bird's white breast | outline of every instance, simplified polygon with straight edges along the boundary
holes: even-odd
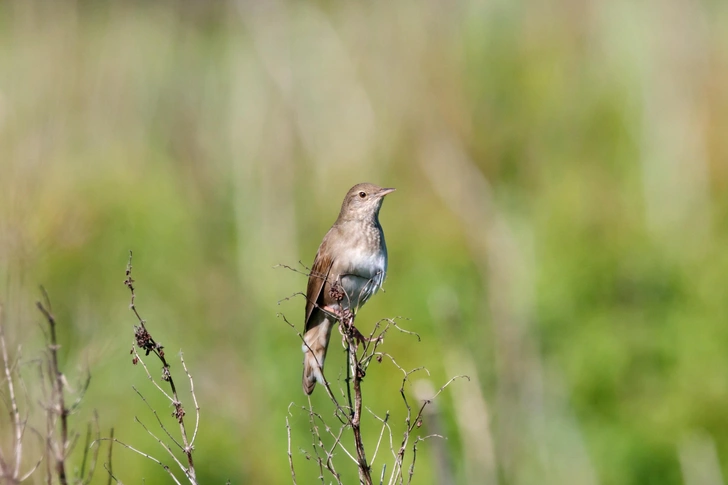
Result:
[[[353,248],[348,250],[345,256],[349,263],[347,271],[341,275],[341,280],[348,302],[347,308],[355,309],[365,303],[371,296],[377,292],[382,285],[386,274],[387,266],[387,258],[386,247],[382,247],[381,250],[372,252],[358,250]]]

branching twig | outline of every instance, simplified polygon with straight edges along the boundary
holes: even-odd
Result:
[[[408,485],[411,483],[414,473],[415,466],[417,453],[417,444],[422,441],[426,440],[426,439],[435,437],[445,439],[444,437],[438,434],[431,434],[424,437],[418,437],[413,444],[412,454],[413,454],[412,462],[409,469],[408,481]]]
[[[155,435],[139,418],[135,416],[135,421],[153,438],[165,449],[174,461],[190,480],[193,480],[188,471],[183,464],[174,454],[170,446]]]
[[[388,423],[389,415],[390,417],[389,411],[387,411],[384,418],[381,418],[375,414],[372,410],[367,407],[367,409],[372,415],[376,419],[382,422],[382,426],[375,450],[371,460],[372,467],[375,462],[384,433],[385,429],[389,430],[390,444],[390,450],[392,447],[392,434],[391,429]]]
[[[12,373],[12,366],[8,355],[4,332],[3,311],[3,307],[0,305],[0,348],[1,346],[6,381],[10,398],[11,412],[13,422],[14,436],[13,452],[14,462],[11,469],[7,471],[7,465],[4,458],[0,458],[0,472],[2,472],[2,476],[7,476],[17,481],[20,471],[22,456],[22,441],[25,423],[21,423],[20,412],[17,403]]]
[[[64,378],[59,368],[58,361],[58,348],[55,317],[52,315],[50,301],[45,289],[41,287],[46,303],[45,307],[40,301],[36,302],[37,307],[44,315],[48,323],[50,331],[48,350],[50,355],[48,366],[49,376],[51,380],[51,402],[48,409],[60,419],[60,443],[49,443],[54,455],[55,465],[55,472],[61,485],[67,485],[65,462],[69,448],[68,431],[68,410],[65,406],[64,385]]]
[[[190,448],[194,448],[194,442],[195,442],[199,427],[200,415],[200,408],[196,396],[194,388],[194,382],[192,377],[188,369],[184,360],[183,354],[180,351],[180,360],[184,370],[189,380],[190,386],[190,391],[195,407],[196,417],[195,421],[195,425],[192,437],[189,444]]]
[[[195,393],[193,380],[187,368],[182,355],[180,353],[180,360],[190,382],[190,389],[196,411],[196,420],[192,438],[189,440],[184,417],[186,413],[178,394],[174,379],[170,370],[170,366],[165,357],[164,347],[153,339],[146,326],[146,321],[142,319],[136,307],[135,301],[136,297],[134,283],[132,276],[132,252],[130,251],[124,284],[129,288],[131,295],[130,307],[137,318],[139,325],[135,327],[135,341],[136,347],[132,346],[133,364],[141,363],[148,377],[162,394],[170,401],[174,408],[173,415],[179,424],[182,443],[177,442],[162,423],[156,412],[152,407],[154,414],[163,430],[183,452],[187,462],[186,466],[182,465],[174,455],[168,445],[157,438],[137,419],[140,424],[164,446],[178,464],[192,484],[196,484],[196,474],[193,457],[194,446],[199,424],[199,407]],[[145,351],[147,357],[151,352],[162,362],[162,380],[168,383],[170,388],[170,393],[166,392],[151,375],[145,363],[137,351],[137,347]],[[135,389],[145,402],[151,408],[144,397]]]
[[[320,472],[319,477],[321,483],[325,485],[324,467],[324,463],[318,451],[319,447],[323,448],[322,441],[315,420],[315,416],[309,396],[309,419],[313,441],[312,446]],[[339,480],[338,474],[333,470],[329,468],[329,470],[336,479]]]
[[[182,485],[172,472],[169,467],[159,460],[115,438],[102,438],[98,441],[111,441],[120,445],[146,458],[162,467],[170,476],[177,485]],[[110,475],[117,483],[121,483],[111,472],[110,468],[105,466]]]
[[[106,463],[105,462],[104,466],[109,476],[108,485],[111,485],[112,480],[116,483],[120,485],[124,484],[115,476],[114,475],[110,465],[108,467]]]
[[[79,481],[84,485],[88,485],[91,481],[95,472],[95,468],[98,458],[99,448],[95,447],[93,451],[93,456],[90,463],[88,476],[85,473],[85,469],[89,450],[91,449],[91,445],[92,423],[89,423],[88,425],[86,438],[79,477]],[[98,426],[98,414],[94,410],[94,416],[93,423],[96,427],[96,439],[100,439],[100,434]]]
[[[292,477],[293,485],[297,485],[292,453],[291,452],[291,430],[289,422],[288,416],[286,416],[287,441],[287,449],[289,465]]]
[[[349,350],[349,359],[352,370],[353,378],[354,402],[353,415],[351,421],[351,425],[354,436],[355,444],[358,460],[360,479],[365,485],[372,485],[371,471],[366,459],[366,455],[361,433],[362,390],[361,389],[361,382],[365,375],[365,371],[360,362],[357,355],[357,349],[358,343],[354,334],[353,330],[350,330],[347,336],[347,342]],[[354,329],[354,316],[352,313],[350,321],[346,321],[342,322],[342,327],[345,325],[350,329]]]
[[[183,450],[183,446],[179,443],[177,441],[171,434],[161,420],[157,412],[149,403],[140,391],[133,385],[132,388],[147,406],[155,417],[160,427],[174,444],[182,450]]]
[[[118,483],[120,483],[113,474],[112,456],[114,439],[114,428],[112,427],[110,431],[109,447],[108,452],[108,464],[104,464],[106,469],[108,473],[109,477],[107,485],[111,485],[112,479]]]

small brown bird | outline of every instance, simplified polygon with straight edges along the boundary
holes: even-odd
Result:
[[[384,188],[368,183],[362,183],[351,188],[344,198],[338,218],[324,238],[315,257],[308,281],[305,317],[303,376],[302,383],[304,392],[310,396],[317,382],[325,383],[322,371],[332,329],[344,311],[355,313],[381,286],[385,278],[388,260],[384,234],[378,218],[384,196],[394,191],[394,188]]]

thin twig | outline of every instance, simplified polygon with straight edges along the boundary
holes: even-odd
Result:
[[[20,414],[15,394],[13,379],[11,373],[11,365],[7,350],[4,332],[3,315],[3,307],[0,305],[0,345],[2,349],[2,353],[6,380],[9,393],[15,438],[13,449],[14,457],[14,465],[11,472],[12,479],[17,480],[20,470],[22,455],[22,439],[25,426],[21,424]]]
[[[132,352],[135,358],[133,359],[134,363],[140,363],[144,369],[147,377],[154,385],[168,400],[172,402],[174,401],[173,397],[168,394],[157,382],[152,376],[147,367],[144,361],[138,353],[135,346],[132,347]]]
[[[286,416],[287,441],[287,448],[289,464],[290,469],[292,478],[293,485],[297,485],[292,453],[291,452],[291,428],[289,422],[288,416]]]
[[[156,411],[149,403],[140,391],[134,386],[131,387],[143,401],[151,411],[157,420],[160,427],[165,433],[172,441],[175,445],[181,449],[183,449],[182,445],[173,437],[166,427],[162,422]]]
[[[92,429],[92,422],[89,422],[87,428],[86,436],[81,465],[78,478],[83,485],[90,483],[92,478],[98,454],[98,447],[94,449],[94,457],[90,466],[88,478],[86,475],[86,465],[90,448]],[[94,421],[98,428],[98,416],[96,412],[94,412]],[[97,432],[97,438],[100,437]]]
[[[110,431],[110,435],[108,455],[108,466],[107,470],[109,475],[109,479],[106,485],[111,485],[112,478],[118,483],[120,483],[113,474],[113,464],[112,455],[114,439],[114,428],[112,427]]]
[[[113,478],[113,481],[120,485],[124,485],[123,484],[117,477],[113,475],[111,468],[106,463],[105,462],[104,467],[108,473],[109,476],[108,485],[112,485],[111,484]]]
[[[311,401],[309,395],[308,399],[309,403],[309,420],[311,427],[311,432],[313,440],[312,445],[320,471],[319,478],[321,481],[321,483],[325,485],[324,468],[323,460],[321,458],[318,451],[318,447],[321,442],[321,438],[315,421],[315,417]]]
[[[302,407],[303,410],[312,414],[324,426],[325,430],[330,436],[334,438],[334,443],[332,447],[331,454],[337,446],[351,459],[353,463],[357,464],[358,462],[354,456],[341,442],[341,437],[342,431],[348,427],[346,425],[342,425],[339,429],[339,434],[335,434],[330,426],[327,424],[322,416],[314,411]]]
[[[353,415],[350,423],[353,433],[358,462],[360,481],[367,485],[372,485],[371,471],[366,459],[366,455],[361,433],[361,421],[362,397],[361,382],[365,374],[357,357],[357,345],[358,347],[356,332],[358,332],[354,326],[355,317],[353,313],[349,318],[341,322],[341,326],[346,328],[345,334],[349,353],[349,363],[353,380],[354,399],[353,408]]]
[[[188,377],[190,385],[190,391],[195,407],[196,415],[194,432],[192,437],[190,441],[190,447],[194,447],[194,443],[198,432],[200,417],[200,408],[196,396],[194,388],[194,382],[191,375],[186,366],[183,356],[182,352],[180,352],[180,360],[184,370]]]
[[[403,434],[402,442],[395,461],[395,466],[390,479],[391,484],[399,477],[401,482],[401,476],[404,457],[411,433],[415,428],[420,426],[422,415],[426,407],[455,380],[464,378],[470,380],[469,376],[463,375],[455,376],[442,385],[432,397],[424,401],[414,419],[412,419],[412,410],[404,391],[405,385],[408,381],[409,377],[415,372],[424,368],[417,368],[406,373],[403,379],[400,391],[401,396],[405,404],[407,410],[407,414],[405,420],[406,428]]]
[[[304,267],[305,271],[303,271],[285,264],[278,264],[274,266],[273,265],[273,269],[282,268],[298,273],[307,277],[310,276],[310,268],[306,267],[300,260],[299,263],[300,264]]]
[[[142,428],[160,444],[168,453],[172,458],[173,460],[185,474],[192,483],[192,477],[189,472],[185,467],[183,463],[174,455],[174,453],[167,443],[163,441],[152,432],[139,418],[135,416],[135,421],[142,426]]]
[[[64,387],[64,379],[58,365],[58,349],[55,319],[51,312],[51,307],[49,298],[47,293],[43,287],[40,287],[47,305],[45,306],[39,301],[35,303],[37,307],[45,317],[48,323],[50,331],[50,338],[48,347],[50,355],[49,368],[49,377],[52,381],[52,396],[51,409],[59,416],[60,422],[60,442],[57,446],[53,447],[55,451],[55,472],[61,485],[67,485],[67,480],[65,466],[65,461],[68,448],[68,411],[65,406]]]
[[[392,443],[392,434],[391,429],[388,424],[388,420],[390,415],[388,410],[386,413],[384,418],[381,418],[375,414],[372,410],[367,407],[366,409],[378,420],[382,422],[382,426],[375,450],[371,460],[370,465],[373,466],[384,434],[385,429],[389,429],[390,442],[390,446]]]
[[[112,441],[146,458],[162,467],[170,476],[177,485],[181,485],[181,484],[174,474],[171,472],[170,468],[159,460],[115,438],[102,438],[98,441]],[[112,474],[112,478],[118,483],[122,483],[117,479]],[[107,466],[107,471],[111,472]]]
[[[426,439],[435,437],[445,439],[444,437],[438,434],[431,434],[424,437],[418,437],[413,444],[413,455],[412,462],[409,469],[408,481],[408,485],[411,484],[412,479],[414,474],[417,452],[417,444],[422,441],[426,440]]]
[[[132,347],[134,356],[133,363],[141,362],[148,377],[173,405],[174,409],[173,414],[178,422],[182,439],[181,447],[187,460],[187,467],[182,466],[183,471],[193,484],[197,484],[193,456],[194,447],[193,443],[196,436],[199,423],[199,408],[193,386],[191,386],[192,394],[196,409],[197,417],[192,439],[189,441],[184,419],[185,411],[179,398],[176,386],[162,346],[152,338],[146,327],[145,322],[141,317],[136,307],[134,280],[132,276],[132,260],[133,254],[130,250],[126,273],[125,285],[129,288],[131,294],[130,307],[136,316],[140,326],[135,328],[136,346],[145,350],[147,355],[153,353],[162,362],[162,379],[170,385],[171,396],[165,392],[157,382],[152,378],[146,365],[137,352],[136,347]],[[192,379],[181,356],[182,364],[191,383]],[[170,438],[172,436],[163,428]],[[159,440],[163,446],[168,447]],[[177,461],[176,457],[172,454],[173,458]]]

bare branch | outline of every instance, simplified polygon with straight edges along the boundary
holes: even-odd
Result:
[[[291,430],[289,422],[288,416],[286,416],[287,441],[287,449],[290,471],[291,471],[292,481],[294,485],[297,485],[292,453],[291,452]]]
[[[389,415],[390,417],[389,411],[387,411],[384,418],[381,418],[377,415],[370,409],[367,407],[366,409],[371,413],[374,418],[382,422],[382,426],[375,450],[371,460],[371,464],[373,467],[384,433],[385,429],[389,430],[390,444],[390,449],[393,449],[392,442],[392,432],[390,427],[388,423]]]
[[[170,451],[174,459],[181,467],[185,474],[193,484],[197,484],[193,456],[194,448],[193,444],[197,434],[199,423],[199,407],[194,390],[194,385],[181,353],[180,357],[182,365],[190,381],[192,395],[196,410],[196,419],[195,428],[191,440],[189,440],[184,418],[186,413],[179,398],[176,386],[170,368],[165,356],[164,347],[153,339],[147,328],[136,307],[135,298],[136,298],[134,282],[132,275],[132,253],[130,250],[124,283],[129,289],[131,294],[130,307],[136,316],[139,324],[135,329],[135,339],[136,347],[132,346],[133,360],[134,364],[141,362],[148,377],[162,394],[170,401],[174,408],[173,415],[179,424],[182,441],[181,445],[174,439],[164,426],[161,426],[165,432],[183,451],[187,460],[187,467],[182,466]],[[151,375],[146,365],[137,351],[137,347],[144,350],[147,356],[152,353],[162,362],[162,380],[169,384],[171,395],[164,391]],[[159,443],[169,450],[167,445],[158,439]],[[158,422],[162,425],[161,421],[155,412]],[[142,421],[137,421],[143,426]],[[151,435],[152,433],[145,427]]]
[[[318,449],[319,445],[323,449],[321,438],[315,420],[315,416],[309,396],[308,400],[309,402],[309,419],[313,441],[312,445],[316,459],[320,471],[319,478],[321,483],[325,485],[324,468],[324,464],[319,454]],[[332,471],[333,476],[338,479],[338,474]]]
[[[171,472],[170,468],[159,460],[115,438],[102,438],[98,441],[111,441],[117,443],[122,446],[146,458],[162,467],[170,476],[177,485],[181,485],[181,484],[174,474]],[[105,465],[107,470],[111,476],[117,483],[121,483],[118,479],[111,474],[111,470]]]
[[[190,447],[194,447],[194,442],[195,442],[199,427],[200,415],[200,409],[195,392],[194,387],[194,382],[190,373],[189,372],[184,360],[182,352],[180,352],[180,360],[184,370],[188,377],[190,385],[190,392],[192,396],[195,407],[196,414],[195,425],[193,435],[190,441]]]
[[[29,478],[40,466],[43,460],[44,455],[40,455],[34,466],[27,472],[19,478],[19,482],[23,482]],[[45,439],[41,434],[41,433],[29,426],[28,429],[36,435],[41,443],[44,443]]]
[[[152,376],[147,367],[144,361],[138,353],[135,347],[132,345],[132,352],[134,356],[133,363],[141,363],[147,375],[147,377],[154,385],[169,401],[173,402],[174,400],[157,382]]]
[[[64,378],[59,368],[58,361],[58,349],[55,318],[52,314],[50,300],[45,289],[40,287],[46,302],[45,306],[40,301],[36,302],[36,306],[46,318],[50,331],[48,350],[50,357],[48,365],[49,377],[51,381],[51,403],[49,408],[50,412],[58,416],[60,423],[60,442],[57,446],[53,446],[55,465],[55,472],[61,485],[67,485],[65,462],[69,446],[68,433],[68,410],[65,406],[64,385]]]
[[[112,480],[118,484],[123,485],[123,483],[114,476],[111,468],[112,467],[108,466],[105,462],[104,467],[108,473],[109,476],[108,485],[111,485]]]
[[[157,412],[149,403],[140,391],[134,386],[131,387],[143,401],[152,412],[157,420],[160,427],[176,446],[183,450],[183,446],[176,441],[176,440],[167,429],[166,427],[162,422]]]
[[[106,468],[109,475],[109,479],[107,483],[109,485],[111,485],[111,481],[112,479],[119,483],[120,483],[113,474],[112,455],[114,439],[114,428],[111,428],[110,433],[109,447],[108,454],[108,468]]]
[[[94,417],[93,422],[88,423],[86,438],[79,476],[79,481],[84,485],[86,485],[90,483],[93,477],[98,457],[99,448],[97,446],[93,451],[93,456],[90,463],[88,476],[86,475],[85,470],[89,451],[91,447],[92,424],[95,424],[96,428],[96,439],[100,438],[100,434],[98,426],[98,415],[96,411],[94,411]]]
[[[443,439],[447,439],[442,436],[438,434],[431,434],[424,437],[418,437],[413,444],[413,457],[412,462],[409,469],[408,485],[411,483],[414,473],[415,466],[417,453],[417,444],[422,441],[426,440],[426,439],[435,437]]]
[[[0,305],[0,348],[1,346],[6,381],[10,400],[15,442],[13,447],[14,463],[10,475],[14,480],[18,478],[20,471],[22,456],[22,441],[24,430],[24,425],[21,421],[20,416],[20,412],[17,403],[11,370],[12,366],[8,354],[5,339],[3,317],[3,307]],[[3,474],[6,474],[5,465],[3,465]]]
[[[143,429],[151,436],[166,450],[173,460],[185,474],[192,483],[194,483],[193,477],[189,473],[189,472],[178,458],[174,454],[174,453],[170,447],[152,432],[146,426],[139,418],[135,416],[135,421],[142,426]]]

